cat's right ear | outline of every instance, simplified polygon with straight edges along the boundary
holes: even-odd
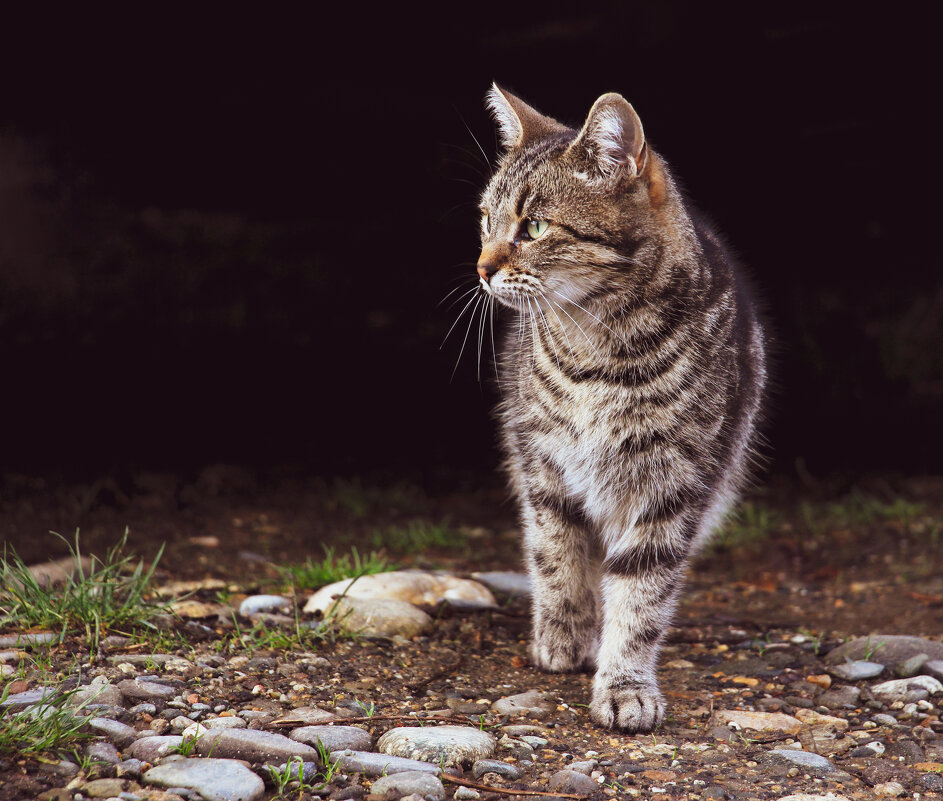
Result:
[[[486,96],[486,103],[496,122],[500,141],[503,148],[509,150],[566,130],[565,126],[552,119],[541,114],[517,97],[493,84]]]

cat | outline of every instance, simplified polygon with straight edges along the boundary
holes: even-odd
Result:
[[[590,714],[602,726],[632,732],[648,732],[662,722],[666,706],[655,675],[658,657],[690,557],[726,513],[744,479],[765,381],[765,338],[748,286],[718,236],[688,208],[661,157],[648,146],[638,114],[620,94],[608,93],[596,100],[579,132],[543,115],[495,84],[487,97],[504,153],[481,199],[481,252],[477,266],[482,296],[517,312],[497,362],[502,398],[497,409],[511,485],[519,503],[527,567],[531,578],[533,631],[529,652],[535,666],[553,672],[595,669]]]

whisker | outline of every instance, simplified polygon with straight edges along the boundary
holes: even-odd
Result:
[[[593,349],[597,356],[601,355],[595,344],[580,324],[561,306],[548,298],[548,300],[559,308],[577,327],[583,335],[587,342]]]
[[[563,333],[570,351],[573,358],[577,359],[576,355],[566,329],[555,309],[553,307],[553,303],[550,298],[547,297],[545,293],[541,290],[540,292],[541,298],[547,302],[549,310],[553,313],[556,318],[561,330]]]
[[[449,297],[463,288],[461,284],[451,290],[436,304],[436,308],[440,307]],[[473,286],[464,293],[455,301],[451,304],[449,308],[452,306],[467,294],[476,290],[479,286]]]
[[[459,313],[443,340],[439,347],[440,351],[443,346],[466,310],[475,300],[474,295],[466,304]]]
[[[566,297],[556,290],[551,290],[553,292],[564,300],[571,303],[585,313],[589,315],[611,332],[620,341],[626,344],[622,336],[594,314],[578,303],[569,298]]]
[[[450,377],[450,381],[453,379],[456,372],[465,348],[474,318],[475,318],[475,314],[482,299],[482,294],[477,297],[476,303],[472,310],[469,321],[459,354],[454,368]]]
[[[493,355],[493,363],[497,385],[501,390],[501,383],[498,368],[498,358],[496,353],[496,349],[494,335],[494,315],[495,301],[493,297],[489,297],[489,311],[490,333]]]

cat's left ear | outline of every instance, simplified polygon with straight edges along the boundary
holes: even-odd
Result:
[[[642,173],[647,156],[647,149],[641,121],[634,109],[620,94],[608,93],[601,96],[593,106],[580,133],[567,151],[586,164],[588,174],[609,184],[615,184],[624,179],[631,179]]]

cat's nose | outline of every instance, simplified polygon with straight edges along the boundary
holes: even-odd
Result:
[[[477,272],[482,279],[490,282],[490,278],[499,271],[498,259],[496,258],[494,253],[487,249],[484,249],[477,262]]]

